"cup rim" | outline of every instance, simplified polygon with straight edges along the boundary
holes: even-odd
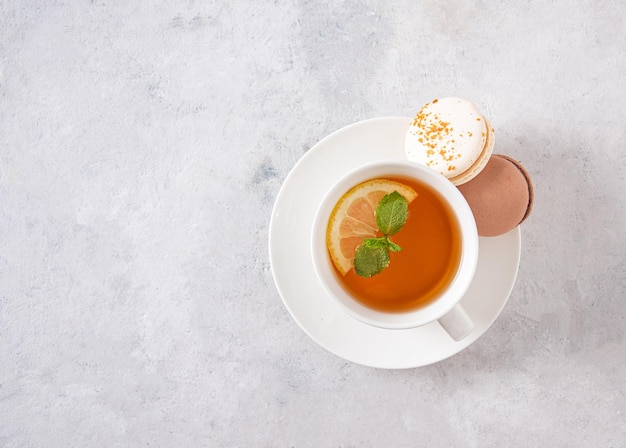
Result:
[[[479,241],[474,216],[467,202],[461,193],[446,177],[424,165],[409,161],[381,160],[360,165],[347,173],[339,179],[328,189],[316,211],[313,223],[311,237],[311,254],[316,275],[327,295],[346,313],[356,319],[372,326],[388,329],[407,329],[422,326],[439,319],[450,311],[463,297],[469,288],[474,276],[478,261]],[[373,178],[391,176],[402,176],[428,182],[446,200],[459,222],[462,236],[461,241],[461,257],[456,275],[446,290],[440,297],[423,307],[403,312],[384,312],[367,307],[351,297],[340,285],[326,246],[326,230],[331,211],[342,195],[355,185]]]

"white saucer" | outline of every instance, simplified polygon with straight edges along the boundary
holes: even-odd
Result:
[[[406,330],[388,330],[369,326],[347,315],[326,295],[315,274],[310,251],[311,230],[315,212],[326,192],[344,173],[363,164],[382,159],[405,159],[404,141],[411,119],[404,117],[386,117],[367,120],[350,125],[331,134],[311,148],[298,162],[287,177],[276,199],[270,223],[269,242],[270,261],[275,283],[285,305],[296,322],[312,339],[331,352],[347,360],[373,367],[393,369],[417,367],[437,362],[456,354],[477,340],[489,327],[497,317],[507,301],[516,279],[520,259],[521,239],[519,227],[499,237],[480,238],[480,254],[475,278],[462,303],[475,325],[474,333],[457,343],[435,322],[422,327]]]

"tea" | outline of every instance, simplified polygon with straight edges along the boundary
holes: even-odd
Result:
[[[417,309],[434,301],[447,287],[455,277],[461,258],[461,235],[459,225],[452,210],[436,191],[427,184],[411,179],[388,177],[411,187],[419,194],[409,205],[409,214],[403,229],[393,236],[393,241],[402,247],[402,251],[390,253],[390,265],[381,273],[369,278],[358,277],[352,268],[345,276],[335,271],[340,283],[353,297],[367,307],[386,312],[402,312]]]

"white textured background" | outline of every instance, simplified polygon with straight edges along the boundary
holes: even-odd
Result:
[[[626,447],[626,239],[623,232],[626,219],[626,4],[622,1],[444,1],[286,2],[46,1],[0,0],[0,447],[489,447],[493,446]],[[267,254],[267,234],[272,205],[283,180],[299,158],[323,136],[349,123],[378,116],[411,114],[432,98],[455,95],[475,101],[496,128],[496,151],[520,159],[533,176],[536,192],[535,211],[522,230],[523,250],[518,282],[501,317],[483,337],[462,353],[433,366],[401,371],[376,370],[350,363],[319,348],[290,318],[273,284]]]

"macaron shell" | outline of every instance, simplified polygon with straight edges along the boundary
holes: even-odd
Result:
[[[468,182],[475,177],[482,171],[489,161],[491,157],[495,142],[495,135],[493,127],[491,127],[490,123],[483,117],[485,123],[488,130],[487,135],[487,139],[481,154],[472,166],[471,166],[463,172],[449,180],[455,185],[458,186]]]
[[[506,155],[498,154],[497,156],[505,159],[513,163],[516,167],[522,174],[525,178],[527,182],[529,194],[529,203],[525,214],[521,220],[520,224],[526,220],[530,215],[532,211],[534,202],[534,187],[529,174],[526,169],[522,166],[520,162]]]
[[[466,171],[481,157],[487,143],[490,127],[476,106],[465,99],[451,97],[434,100],[423,106],[417,114],[410,126],[405,141],[405,151],[409,160],[426,165],[450,179]]]
[[[468,182],[458,187],[470,206],[474,215],[479,236],[496,236],[501,235],[516,227],[529,216],[534,196],[532,184],[528,174],[519,163],[509,157],[498,154],[494,154],[480,174]]]

